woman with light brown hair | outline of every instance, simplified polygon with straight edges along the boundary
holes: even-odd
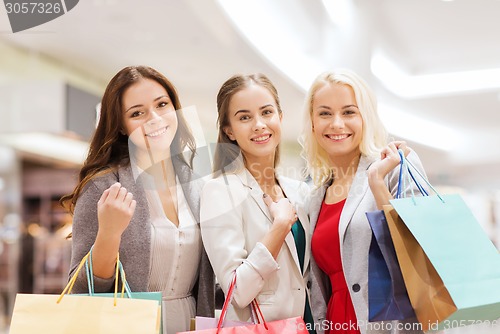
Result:
[[[203,248],[199,225],[199,195],[204,182],[194,174],[192,165],[196,147],[194,139],[186,122],[176,90],[170,81],[154,69],[144,66],[131,66],[121,70],[110,80],[102,99],[100,119],[90,145],[88,156],[80,172],[78,184],[73,193],[61,200],[73,213],[71,277],[81,260],[92,248],[92,266],[95,292],[110,292],[113,287],[116,257],[118,252],[132,291],[161,291],[163,295],[163,323],[164,333],[173,333],[189,330],[190,319],[196,315],[213,316],[214,308],[214,275]],[[73,290],[77,293],[85,293],[88,289],[86,273],[80,273]],[[186,147],[190,151],[187,159],[183,153]]]
[[[227,292],[234,275],[236,275],[236,287],[233,294],[233,301],[227,317],[233,320],[249,321],[251,317],[250,304],[255,298],[258,302],[266,320],[270,321],[302,316],[307,321],[311,319],[308,305],[307,280],[309,265],[309,226],[308,217],[304,209],[308,188],[304,183],[279,175],[275,168],[279,160],[279,147],[281,140],[281,123],[283,116],[276,88],[267,77],[261,74],[236,75],[228,79],[220,88],[217,98],[219,132],[214,161],[215,178],[207,182],[203,190],[201,205],[201,224],[203,241],[214,270],[223,290]]]

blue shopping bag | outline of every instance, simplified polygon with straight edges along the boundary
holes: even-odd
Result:
[[[373,212],[367,212],[366,215],[372,231],[372,238],[369,250],[368,273],[368,308],[369,312],[368,321],[381,321],[415,319],[415,314],[410,302],[398,260],[385,215],[383,210],[378,210]],[[403,165],[401,162],[399,170],[399,177],[396,198],[402,197],[404,184],[403,179]],[[415,181],[413,185],[423,195],[427,195],[426,190],[417,182],[412,174],[409,176]]]
[[[369,250],[368,273],[368,300],[369,312],[368,321],[374,321],[402,320],[415,318],[415,314],[411,305],[398,261],[385,216],[383,210],[368,212],[366,214],[373,233]]]
[[[497,250],[463,200],[459,195],[439,195],[426,179],[422,177],[423,181],[427,183],[437,195],[394,199],[389,201],[407,228],[424,252],[431,265],[440,278],[455,307],[445,312],[435,312],[432,318],[423,318],[419,310],[434,310],[439,311],[439,301],[432,296],[424,298],[419,298],[418,294],[410,295],[410,299],[420,323],[432,324],[428,329],[435,330],[466,325],[478,321],[490,321],[500,318],[500,256]],[[402,164],[406,166],[403,170],[407,176],[413,170],[419,173],[411,164],[402,157]]]

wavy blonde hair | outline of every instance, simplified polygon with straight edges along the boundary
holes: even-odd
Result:
[[[359,109],[363,122],[362,139],[359,146],[361,154],[367,156],[378,156],[381,150],[387,143],[387,132],[378,115],[376,98],[373,92],[364,80],[358,75],[352,71],[345,69],[339,69],[334,71],[322,73],[315,79],[310,88],[306,97],[304,111],[303,129],[298,141],[302,147],[302,151],[301,155],[306,161],[306,168],[305,173],[312,178],[315,186],[320,186],[333,180],[334,176],[330,165],[330,161],[327,153],[317,142],[313,132],[312,121],[313,112],[312,107],[315,94],[318,90],[326,85],[337,84],[350,86],[353,89],[357,105]]]

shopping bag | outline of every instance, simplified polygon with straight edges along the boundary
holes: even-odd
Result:
[[[73,277],[60,295],[18,294],[15,301],[10,330],[10,334],[30,334],[34,333],[47,334],[62,334],[70,333],[74,334],[103,333],[138,333],[158,333],[160,325],[160,318],[158,301],[137,299],[118,298],[117,284],[115,282],[115,298],[93,296],[69,295],[78,273],[84,265],[89,255],[88,253],[82,260]]]
[[[195,330],[210,329],[217,328],[218,318],[214,318],[206,317],[196,316],[195,321]],[[225,328],[230,327],[240,326],[244,325],[248,325],[249,323],[237,321],[225,320],[224,322],[224,326]]]
[[[219,318],[217,321],[215,328],[203,329],[197,329],[192,331],[177,333],[180,334],[188,334],[192,333],[207,334],[244,334],[248,333],[257,334],[307,334],[309,333],[303,320],[301,317],[297,317],[274,321],[270,322],[266,322],[256,299],[251,302],[252,316],[254,320],[254,324],[245,324],[232,327],[227,326],[225,319],[229,305],[231,302],[233,292],[236,286],[236,273],[234,275],[230,286]]]
[[[377,321],[400,320],[415,318],[415,314],[411,305],[398,261],[385,216],[382,210],[371,212],[367,212],[366,215],[373,233],[369,250],[368,273],[368,291],[369,321]]]
[[[187,334],[191,333],[206,334],[214,334],[218,333],[223,334],[260,334],[258,333],[267,334],[293,334],[297,333],[304,334],[308,334],[305,323],[300,316],[295,318],[291,318],[258,324],[251,324],[232,326],[225,326],[218,329],[217,327],[209,329],[198,330],[187,332],[177,333],[180,334]]]
[[[495,320],[500,317],[500,257],[497,250],[463,200],[459,195],[440,195],[424,177],[420,177],[433,189],[436,195],[395,199],[390,202],[396,212],[427,258],[418,258],[414,252],[409,252],[411,260],[419,266],[416,274],[430,277],[434,283],[438,275],[443,284],[434,286],[435,294],[424,298],[410,294],[410,299],[419,320],[425,327],[427,321],[430,330],[462,326],[477,321]],[[411,166],[416,173],[420,172],[402,157],[402,163],[407,164],[404,170],[409,176]],[[425,315],[429,309],[435,309],[432,319],[425,319]],[[409,293],[413,288],[405,275],[404,275]],[[397,250],[398,258],[400,254]]]
[[[88,288],[89,294],[87,295],[93,296],[113,298],[117,297],[124,298],[151,300],[158,301],[158,310],[159,324],[158,333],[163,333],[162,312],[162,292],[132,292],[128,283],[126,279],[125,271],[121,262],[119,259],[119,255],[118,253],[117,262],[116,273],[119,273],[121,279],[122,285],[122,292],[118,296],[114,293],[94,293],[94,280],[92,260],[92,253],[93,247],[91,247],[86,261],[85,262],[85,268],[87,276]],[[118,276],[117,274],[115,284],[116,288],[118,284]]]
[[[391,205],[385,205],[383,208],[396,252],[398,260],[410,301],[418,320],[422,325],[424,331],[435,329],[439,322],[455,312],[457,309],[443,282],[432,264],[429,260],[422,248]]]

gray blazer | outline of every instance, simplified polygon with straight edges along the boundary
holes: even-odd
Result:
[[[368,324],[368,254],[372,233],[365,213],[378,210],[373,194],[369,189],[367,174],[367,168],[376,160],[362,155],[340,218],[339,231],[341,243],[341,257],[345,276],[357,318],[361,333],[377,334],[388,333],[422,333],[418,331],[404,330],[399,331],[395,329],[404,325],[394,321],[385,325],[387,330],[380,329],[383,325],[379,323],[375,326]],[[329,278],[316,264],[313,257],[311,257],[311,269],[310,273],[311,287],[311,306],[315,323],[319,326],[324,323],[327,307],[331,294],[331,286]],[[324,185],[311,192],[309,207],[311,231],[314,231],[326,190],[329,185]],[[386,176],[388,188],[392,195],[396,196],[399,173],[399,166]],[[407,158],[425,176],[422,165],[416,153],[412,151]],[[419,193],[416,187],[412,182],[404,191],[405,195],[410,193],[410,187],[414,188],[415,193]],[[418,322],[415,318],[407,322],[414,323]],[[392,327],[392,331],[387,329]]]
[[[92,180],[86,185],[76,203],[73,220],[73,239],[70,272],[71,277],[82,258],[87,254],[95,241],[98,229],[97,208],[97,203],[104,190],[116,182],[120,182],[123,187],[133,194],[137,204],[135,212],[129,225],[122,235],[120,250],[120,259],[126,270],[127,279],[132,291],[147,291],[147,277],[149,276],[151,239],[149,210],[144,190],[140,183],[140,177],[136,183],[130,164],[126,166],[120,166],[115,170]],[[215,306],[215,290],[214,273],[204,249],[203,251],[200,264],[199,277],[193,293],[197,301],[197,315],[213,317]],[[195,176],[189,166],[177,159],[173,159],[174,169],[181,183],[185,196],[193,215],[199,224],[200,196],[204,181],[200,178]],[[94,276],[95,292],[111,292],[115,278],[103,279]],[[88,293],[86,274],[82,269],[73,288],[73,293]]]

